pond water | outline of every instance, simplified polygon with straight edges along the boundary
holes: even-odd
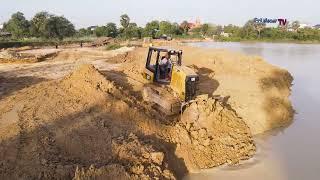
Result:
[[[310,44],[264,43],[203,42],[199,43],[192,43],[191,45],[200,47],[224,49],[241,52],[245,54],[261,56],[270,63],[286,69],[291,73],[294,78],[292,89],[291,99],[293,106],[297,113],[292,124],[288,128],[276,130],[255,137],[258,149],[257,154],[254,158],[236,167],[229,167],[225,166],[201,171],[200,173],[187,175],[186,179],[217,179],[221,180],[228,179],[234,179],[259,180],[264,179],[281,180],[285,179],[296,180],[315,180],[320,179],[320,88],[320,45]]]

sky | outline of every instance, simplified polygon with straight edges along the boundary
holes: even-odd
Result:
[[[0,0],[0,24],[8,20],[12,14],[18,11],[24,13],[27,19],[31,19],[34,14],[40,11],[46,11],[58,15],[63,15],[67,18],[78,28],[86,27],[94,25],[104,25],[109,22],[114,22],[119,24],[119,16],[125,13],[130,16],[131,21],[143,26],[149,21],[154,20],[168,20],[172,22],[182,22],[183,20],[194,21],[199,18],[203,22],[225,25],[229,24],[242,25],[248,20],[254,18],[285,18],[289,21],[298,20],[312,25],[316,24],[320,24],[320,13],[319,9],[320,5],[320,0],[228,0],[163,0],[159,1],[145,0],[54,0]]]

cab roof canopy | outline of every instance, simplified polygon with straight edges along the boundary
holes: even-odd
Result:
[[[170,52],[172,54],[178,54],[178,53],[182,54],[182,50],[176,50],[172,48],[166,47],[149,47],[149,50],[157,51],[162,52]]]

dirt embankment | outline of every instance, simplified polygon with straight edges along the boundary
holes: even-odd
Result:
[[[23,90],[17,96],[4,99],[0,104],[2,117],[1,132],[1,178],[23,177],[27,179],[40,178],[71,178],[76,168],[81,171],[86,171],[81,169],[94,165],[100,168],[111,165],[119,167],[129,173],[128,177],[140,178],[148,175],[152,177],[173,176],[166,166],[162,152],[154,149],[151,143],[141,141],[132,133],[136,125],[129,120],[130,116],[123,116],[130,109],[126,103],[112,95],[114,93],[120,95],[113,83],[108,81],[92,66],[84,66],[62,80],[45,82]],[[86,177],[86,173],[76,173],[75,178]],[[88,169],[89,174],[92,168]]]
[[[226,163],[234,164],[253,155],[255,148],[249,129],[245,124],[227,105],[221,104],[208,97],[202,97],[201,103],[192,105],[186,111],[182,119],[171,125],[165,125],[148,104],[144,104],[135,97],[133,93],[109,81],[91,65],[83,65],[78,70],[61,80],[55,80],[44,82],[22,90],[18,94],[4,98],[0,103],[1,124],[0,128],[1,158],[0,172],[2,178],[22,177],[27,178],[67,178],[84,179],[92,177],[118,177],[140,179],[157,178],[173,179],[177,177],[182,177],[185,173],[201,168],[207,168]],[[186,115],[190,113],[199,113],[199,119],[194,116]]]
[[[14,92],[0,94],[0,178],[4,179],[21,177],[27,179],[38,178],[42,179],[59,178],[90,179],[94,178],[109,179],[148,179],[152,178],[169,179],[181,178],[188,172],[194,172],[202,168],[209,168],[224,164],[236,164],[253,156],[255,151],[252,135],[277,127],[288,124],[292,115],[292,109],[288,98],[292,79],[289,73],[266,63],[261,59],[219,50],[210,50],[181,46],[185,53],[183,63],[196,70],[200,76],[198,101],[188,105],[182,115],[174,117],[164,117],[152,108],[152,104],[144,103],[140,95],[146,82],[141,75],[145,64],[146,48],[137,48],[133,51],[124,51],[124,54],[112,57],[118,53],[93,52],[85,53],[91,49],[69,50],[59,54],[54,60],[25,67],[14,66],[15,71],[5,71],[2,75],[14,76],[23,73],[36,77],[47,77],[30,87],[24,86]],[[73,71],[70,75],[49,76],[58,68],[65,73]],[[110,63],[118,63],[117,68],[109,69]],[[217,100],[213,95],[220,95],[222,100]],[[80,65],[84,63],[90,63],[96,66]],[[38,73],[32,73],[35,65]],[[56,69],[50,69],[53,63]],[[73,66],[78,66],[75,71]]]
[[[231,106],[250,128],[252,134],[259,134],[274,128],[286,126],[290,124],[292,120],[294,112],[289,98],[291,86],[293,79],[289,72],[269,64],[259,57],[245,55],[225,50],[218,50],[174,45],[173,43],[172,48],[182,49],[184,51],[183,58],[183,63],[197,71],[200,77],[199,94],[220,95],[229,97],[228,102]],[[140,48],[128,55],[127,61],[132,63],[122,69],[129,76],[134,76],[140,72],[144,66],[146,48]]]
[[[54,58],[55,57],[56,57],[59,52],[59,50],[55,49],[33,49],[30,47],[23,47],[21,48],[14,48],[1,51],[0,52],[0,63],[31,63],[38,62]]]

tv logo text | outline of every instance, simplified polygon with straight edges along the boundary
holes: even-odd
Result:
[[[278,19],[260,18],[255,18],[252,20],[256,23],[266,23],[264,24],[269,23],[279,23],[280,26],[284,26],[287,25],[288,22],[287,19],[280,18]]]

